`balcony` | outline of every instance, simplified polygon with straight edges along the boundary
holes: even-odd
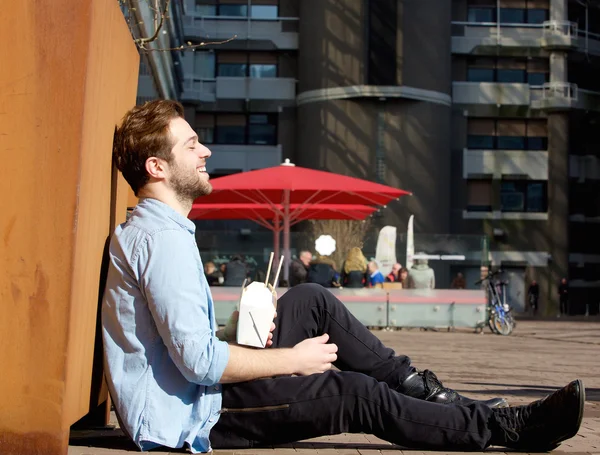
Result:
[[[504,50],[501,54],[511,55],[512,53],[517,54],[519,49],[533,49],[537,48],[552,49],[575,49],[578,45],[578,32],[576,24],[568,21],[548,21],[543,24],[525,24],[515,23],[499,24],[495,22],[452,22],[452,52],[458,54],[486,54],[493,50],[495,52],[500,48]]]
[[[270,19],[232,16],[184,16],[183,21],[183,29],[185,38],[191,40],[204,41],[202,40],[217,41],[229,40],[234,37],[238,40],[249,40],[266,41],[270,43],[277,49],[294,50],[298,49],[298,18],[279,17]]]
[[[182,100],[190,102],[202,102],[209,103],[214,102],[218,99],[267,100],[295,103],[296,89],[296,80],[292,78],[249,78],[227,77],[218,77],[215,79],[186,79],[184,82],[184,89],[182,95]]]
[[[182,102],[193,102],[214,103],[216,100],[216,79],[184,79],[183,84],[183,90],[181,96]]]
[[[453,103],[461,105],[494,105],[499,106],[503,105],[522,106],[529,106],[530,102],[530,86],[526,83],[505,83],[483,82],[453,82]]]
[[[219,170],[233,170],[248,171],[261,168],[276,166],[282,162],[282,150],[281,145],[208,145],[212,153],[211,157],[207,161],[207,170],[209,173]]]
[[[474,176],[491,175],[498,180],[504,176],[526,176],[530,179],[535,180],[548,180],[548,152],[542,151],[500,150],[475,150],[465,149],[463,152],[463,178],[470,178]]]

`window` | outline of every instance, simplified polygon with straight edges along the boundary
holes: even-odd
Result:
[[[469,7],[468,10],[468,22],[495,22],[495,12],[494,8],[488,7]]]
[[[197,15],[208,16],[216,16],[217,14],[217,9],[216,5],[210,4],[205,4],[207,0],[196,0],[195,7],[195,12]]]
[[[265,145],[275,145],[277,142],[277,135],[276,116],[265,114],[250,114],[248,121],[248,144]]]
[[[496,80],[501,83],[524,83],[526,80],[527,74],[525,70],[519,69],[497,69]]]
[[[467,148],[471,149],[494,150],[547,150],[548,142],[547,135],[547,121],[542,119],[499,119],[469,118],[468,123]]]
[[[534,86],[541,86],[545,83],[548,82],[549,74],[546,72],[529,72],[527,75],[529,85]]]
[[[467,81],[474,82],[522,83],[528,83],[531,85],[541,85],[548,80],[549,64],[548,59],[540,58],[527,59],[523,58],[495,57],[497,58],[474,58],[468,60],[467,77]]]
[[[195,119],[195,129],[197,132],[201,143],[210,144],[240,144],[263,145],[275,145],[278,143],[277,132],[277,124],[278,118],[276,114],[220,114],[198,113]]]
[[[494,136],[490,136],[474,135],[468,134],[467,147],[470,149],[484,149],[482,150],[491,149],[495,149],[495,140]]]
[[[250,64],[250,77],[255,78],[272,78],[277,77],[277,64]]]
[[[243,17],[247,17],[248,13],[248,9],[247,5],[227,4],[220,4],[218,10],[219,17],[220,16]]]
[[[513,181],[501,181],[501,210],[504,212],[547,212],[547,182],[523,180],[517,180]]]
[[[215,55],[213,52],[203,51],[193,52],[194,58],[194,77],[202,79],[214,79],[215,75]]]
[[[252,18],[265,19],[273,19],[278,17],[278,5],[251,5],[250,14]]]
[[[467,81],[474,82],[495,82],[494,68],[468,68],[467,73]]]
[[[492,211],[492,180],[474,180],[467,180],[467,210],[475,212],[488,212]]]
[[[500,8],[500,24],[519,23],[525,23],[526,9],[520,8]]]
[[[540,8],[531,8],[527,10],[527,23],[532,24],[541,24],[549,19],[549,10]]]
[[[248,65],[245,63],[218,63],[218,76],[227,77],[247,77],[247,69]]]
[[[244,144],[246,141],[246,118],[244,115],[234,114],[225,114],[216,116],[216,142],[219,144]]]

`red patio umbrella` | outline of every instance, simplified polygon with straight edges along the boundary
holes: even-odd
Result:
[[[237,204],[204,204],[194,203],[188,217],[193,220],[238,219],[244,219],[251,220],[274,232],[274,251],[277,262],[279,258],[279,235],[283,227],[280,214],[284,208],[280,205],[258,204],[243,203]],[[290,204],[290,211],[293,215],[290,219],[290,226],[305,220],[329,219],[346,220],[363,220],[376,211],[377,207],[349,204],[321,204],[309,205],[302,207],[298,204]]]
[[[410,194],[409,192],[369,181],[328,172],[299,167],[286,160],[282,165],[263,169],[230,175],[212,180],[213,191],[209,196],[204,196],[196,201],[201,204],[222,204],[245,203],[270,205],[283,222],[283,246],[285,258],[284,277],[288,279],[288,271],[290,247],[289,240],[290,225],[297,213],[305,210],[312,205],[325,204],[352,204],[381,206],[404,195]]]

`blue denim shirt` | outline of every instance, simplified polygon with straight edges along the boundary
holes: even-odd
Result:
[[[229,359],[229,346],[216,337],[216,323],[213,303],[195,240],[195,224],[156,199],[143,199],[134,210],[129,220],[117,228],[110,244],[110,261],[102,312],[102,323],[107,381],[116,408],[126,430],[143,451],[161,445],[180,448],[187,442],[195,453],[210,451],[209,432],[218,419],[222,402],[220,380]]]

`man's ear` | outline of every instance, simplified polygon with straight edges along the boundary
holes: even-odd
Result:
[[[145,163],[145,168],[148,174],[151,178],[160,179],[164,178],[166,174],[165,173],[165,165],[164,161],[156,157],[149,157]]]

